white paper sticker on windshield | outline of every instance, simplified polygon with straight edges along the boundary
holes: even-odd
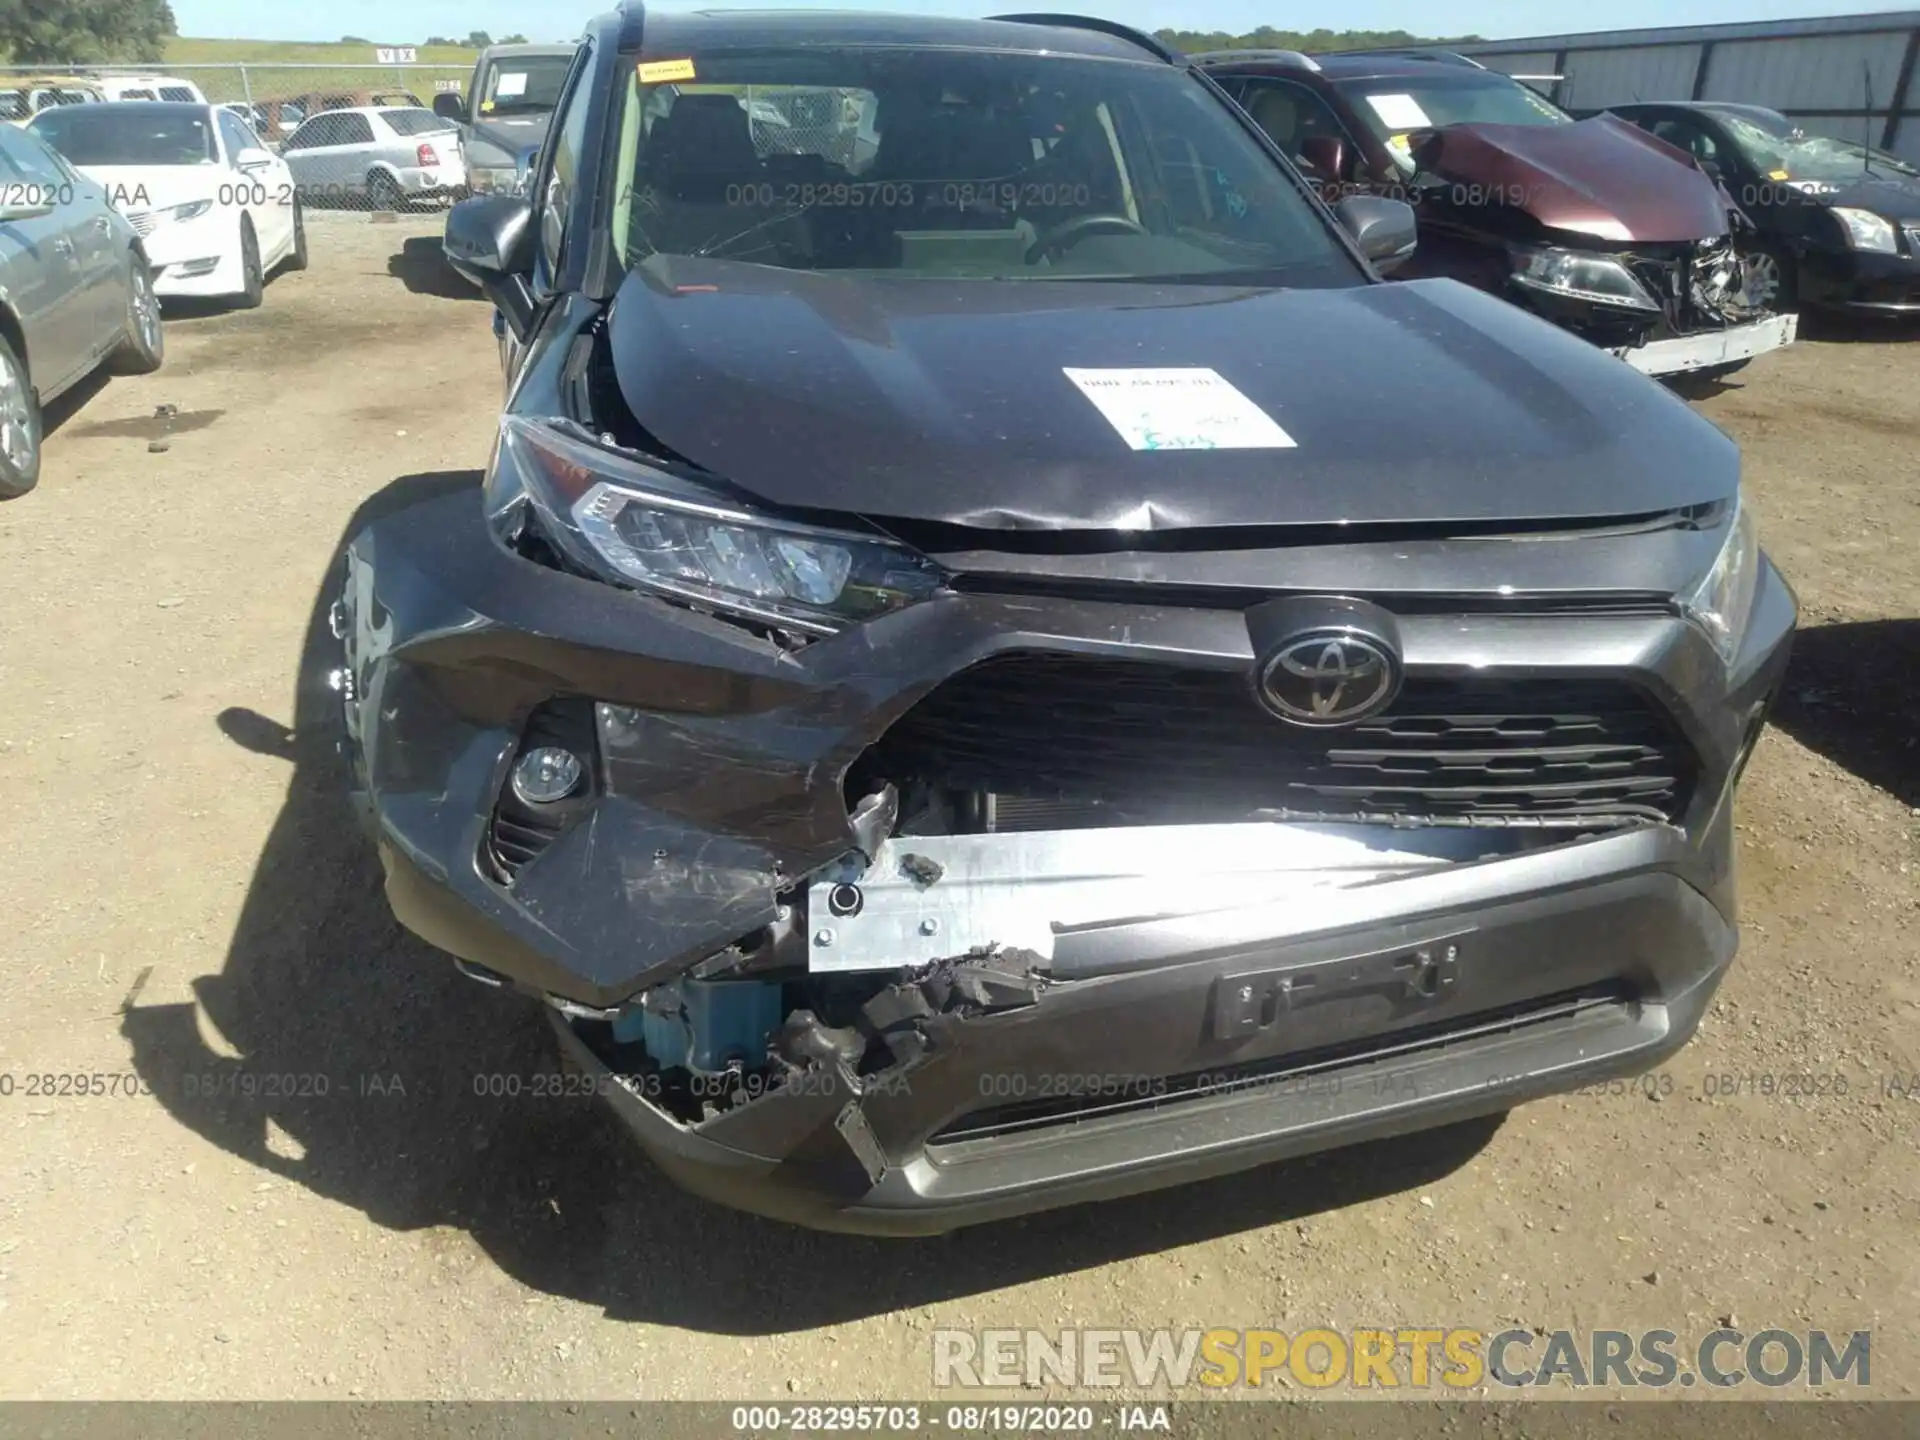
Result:
[[[1173,450],[1295,447],[1296,442],[1269,416],[1211,368],[1064,369],[1064,375],[1082,391],[1133,450]]]
[[[1433,123],[1412,95],[1403,94],[1371,94],[1366,96],[1367,101],[1383,123],[1391,130],[1400,132],[1431,128]]]
[[[526,73],[503,73],[498,74],[494,92],[495,98],[509,98],[521,96],[525,93],[528,77]]]

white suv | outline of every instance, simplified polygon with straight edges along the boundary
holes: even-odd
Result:
[[[93,81],[107,101],[162,101],[207,104],[205,96],[192,81],[163,75],[114,75],[96,77]]]

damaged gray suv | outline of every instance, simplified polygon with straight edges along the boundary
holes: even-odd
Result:
[[[836,13],[646,14],[635,4],[589,26],[527,193],[468,200],[449,214],[445,251],[502,312],[510,391],[485,479],[380,516],[351,538],[335,617],[347,752],[398,918],[480,981],[540,998],[562,1049],[674,1180],[725,1203],[823,1228],[918,1233],[1151,1188],[1461,1119],[1655,1064],[1687,1041],[1735,952],[1732,796],[1785,665],[1796,607],[1742,509],[1736,447],[1658,385],[1541,319],[1450,280],[1383,281],[1413,241],[1406,207],[1365,197],[1331,211],[1211,79],[1143,34],[1059,15],[961,21]]]

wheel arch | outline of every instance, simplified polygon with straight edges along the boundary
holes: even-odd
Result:
[[[0,293],[0,336],[5,339],[19,360],[30,383],[32,379],[31,358],[29,354],[24,327],[10,301],[4,293]]]

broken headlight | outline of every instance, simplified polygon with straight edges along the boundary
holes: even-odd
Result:
[[[1571,299],[1657,312],[1661,305],[1620,261],[1611,257],[1549,247],[1533,249],[1518,249],[1513,252],[1514,282],[1541,292]]]
[[[548,537],[575,565],[602,579],[694,605],[820,636],[930,597],[943,579],[933,562],[879,535],[806,525],[748,511],[692,481],[546,423],[505,416],[494,468],[510,467],[540,518]]]
[[[1702,629],[1729,666],[1734,662],[1756,590],[1760,557],[1757,535],[1749,512],[1736,495],[1727,538],[1706,577],[1679,601],[1686,616]]]

